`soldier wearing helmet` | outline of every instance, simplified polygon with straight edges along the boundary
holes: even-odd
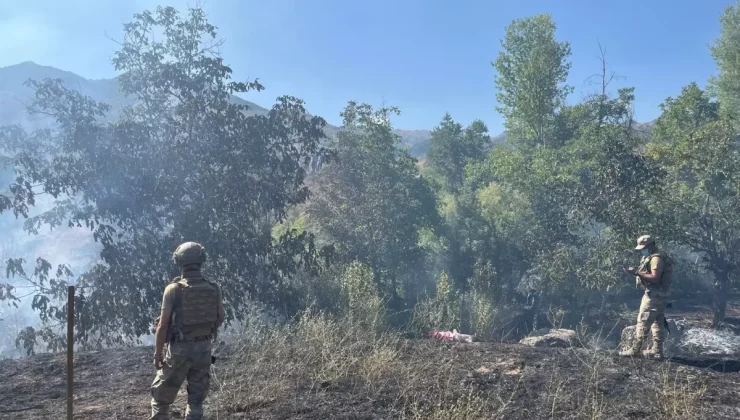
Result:
[[[173,260],[180,267],[181,275],[175,278],[165,289],[161,307],[161,313],[157,324],[154,362],[157,373],[151,387],[152,401],[152,413],[151,420],[169,420],[169,408],[174,401],[183,382],[187,379],[188,403],[186,413],[186,420],[203,419],[203,403],[209,391],[212,341],[218,328],[224,320],[224,313],[220,288],[201,274],[201,266],[206,260],[205,250],[199,243],[187,242],[180,245],[173,253]],[[167,353],[163,352],[167,343]]]
[[[671,291],[671,264],[667,255],[658,249],[653,238],[647,234],[637,239],[637,245],[635,249],[640,252],[642,256],[639,267],[635,269],[631,267],[624,269],[627,274],[634,275],[638,286],[644,287],[645,291],[640,305],[635,333],[635,339],[631,348],[621,351],[619,356],[637,356],[640,352],[649,328],[652,332],[653,346],[642,354],[648,357],[659,359],[663,359],[663,344],[665,336],[665,312],[667,301]]]

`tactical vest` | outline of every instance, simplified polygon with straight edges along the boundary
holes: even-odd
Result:
[[[186,341],[193,338],[206,335],[210,336],[213,334],[218,317],[218,289],[215,284],[199,276],[182,279],[178,277],[173,281],[176,285],[172,324],[174,328],[171,338],[180,341]]]
[[[672,280],[672,268],[673,264],[670,257],[663,253],[656,253],[642,258],[638,271],[643,272],[650,272],[650,261],[655,257],[659,257],[663,259],[663,269],[659,283],[651,283],[645,282],[645,286],[647,290],[659,292],[663,294],[668,294],[671,292]]]

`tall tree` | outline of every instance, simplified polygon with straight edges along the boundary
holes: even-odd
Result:
[[[372,269],[381,292],[391,299],[391,305],[397,308],[412,283],[401,283],[404,276],[418,272],[424,257],[419,243],[419,229],[436,223],[435,198],[431,189],[419,175],[413,158],[397,147],[401,139],[392,130],[390,116],[397,109],[384,107],[374,111],[369,105],[350,102],[342,113],[344,124],[331,143],[331,148],[336,151],[337,160],[322,167],[317,180],[317,190],[308,207],[309,218],[317,222],[320,231],[335,244],[338,257],[347,262],[355,260],[365,263]]]
[[[722,108],[726,115],[731,116],[735,121],[736,127],[740,127],[740,5],[740,1],[733,6],[727,6],[720,18],[721,28],[720,35],[710,47],[711,53],[718,67],[719,74],[711,80],[711,84],[719,98]]]
[[[569,42],[558,42],[555,36],[556,25],[547,13],[531,17],[515,20],[507,26],[505,36],[501,43],[501,49],[497,58],[492,64],[497,72],[495,81],[498,91],[496,97],[500,105],[497,109],[506,119],[505,125],[511,136],[521,141],[537,144],[546,144],[553,128],[555,113],[564,103],[572,88],[565,84],[571,64],[567,60],[571,52]]]
[[[737,137],[731,123],[719,114],[720,105],[713,101],[693,82],[682,89],[681,94],[675,98],[667,98],[661,107],[663,112],[657,121],[653,132],[654,142],[646,152],[665,166],[669,172],[669,186],[664,194],[658,197],[665,213],[676,219],[673,236],[679,244],[699,255],[702,267],[714,275],[714,311],[713,326],[718,326],[725,318],[727,297],[733,280],[740,277],[740,162],[740,148]]]
[[[473,121],[467,128],[463,129],[461,124],[454,121],[448,112],[438,126],[431,131],[431,138],[427,156],[430,166],[443,179],[448,191],[455,192],[462,186],[464,179],[464,172],[466,164],[473,160],[483,160],[485,156],[483,151],[484,147],[489,140],[488,130],[485,124],[479,120]]]
[[[9,190],[16,192],[10,206],[23,211],[39,190],[58,198],[53,209],[26,221],[26,228],[35,233],[42,226],[56,227],[68,224],[88,227],[102,247],[100,263],[77,278],[77,339],[112,343],[146,334],[157,311],[162,290],[177,272],[169,257],[179,243],[191,240],[203,243],[208,253],[207,275],[222,284],[229,319],[237,318],[249,297],[275,305],[290,302],[291,289],[284,280],[302,263],[313,263],[316,256],[310,235],[290,230],[273,242],[270,228],[283,219],[287,208],[307,200],[309,192],[303,182],[309,157],[323,151],[320,147],[325,120],[307,116],[301,100],[282,96],[266,116],[246,115],[247,107],[231,95],[263,88],[258,82],[231,82],[231,69],[215,51],[216,31],[200,8],[190,9],[186,18],[169,6],[135,15],[133,21],[124,25],[125,36],[113,60],[122,92],[136,99],[136,103],[124,109],[117,120],[107,123],[100,121],[111,109],[63,86],[58,79],[31,83],[37,93],[31,111],[55,116],[56,130],[43,130],[27,135],[17,127],[4,129],[0,144],[13,161],[17,177]],[[27,272],[21,259],[8,262],[8,273],[28,279],[37,287],[33,306],[41,311],[42,320],[63,319],[64,311],[55,298],[62,298],[69,271],[61,270],[54,276],[49,264],[40,259],[34,273]]]

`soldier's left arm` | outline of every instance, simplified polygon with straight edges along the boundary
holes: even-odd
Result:
[[[174,289],[173,285],[169,285],[165,290],[161,307],[161,311],[155,335],[155,364],[161,363],[163,356],[163,352],[164,346],[167,340],[167,333],[169,329],[174,302]]]
[[[637,274],[641,279],[649,283],[658,283],[660,282],[664,264],[663,258],[660,256],[653,256],[650,261],[650,272],[641,272]]]

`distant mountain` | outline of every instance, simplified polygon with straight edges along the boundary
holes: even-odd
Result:
[[[133,98],[125,96],[118,88],[118,79],[109,79],[89,80],[73,73],[48,66],[44,66],[31,62],[26,62],[15,65],[0,68],[0,125],[13,124],[21,124],[28,128],[36,128],[45,124],[45,119],[37,117],[28,117],[25,106],[31,101],[34,91],[23,84],[29,79],[40,80],[46,77],[61,79],[66,87],[73,89],[97,101],[106,103],[111,106],[114,112],[134,102]],[[262,114],[268,113],[266,109],[256,104],[234,96],[233,101],[249,106],[249,113]]]
[[[23,84],[29,79],[40,80],[46,77],[61,79],[66,87],[74,89],[87,96],[97,101],[106,103],[112,107],[114,112],[119,109],[134,102],[133,98],[127,97],[119,91],[117,79],[108,79],[90,80],[73,73],[48,66],[39,65],[33,62],[24,62],[16,65],[0,68],[0,125],[15,124],[20,124],[29,130],[43,127],[49,125],[49,118],[27,115],[26,108],[33,95],[33,90]],[[402,137],[404,145],[413,146],[421,142],[428,141],[430,135],[428,130],[395,130]],[[266,114],[269,110],[257,104],[235,96],[232,101],[249,106],[249,113],[258,114]],[[328,136],[334,133],[340,128],[327,123],[326,131]]]
[[[24,62],[16,65],[0,68],[0,125],[15,124],[20,124],[28,129],[34,129],[49,125],[49,117],[28,116],[25,108],[33,94],[33,90],[23,84],[29,79],[41,80],[45,77],[60,78],[67,87],[75,89],[95,100],[109,104],[113,108],[114,112],[126,105],[133,103],[134,99],[123,95],[118,89],[117,79],[108,79],[90,80],[73,73],[48,66],[39,65],[33,62]],[[430,130],[418,129],[395,129],[395,133],[401,136],[402,147],[408,148],[411,155],[418,158],[424,156],[429,147],[431,136]],[[249,113],[266,114],[269,110],[257,104],[234,96],[233,101],[247,105],[250,109]],[[636,130],[648,134],[653,130],[654,122],[647,123],[636,123]],[[505,141],[506,131],[496,136],[491,137],[490,147]],[[340,129],[328,123],[325,132],[330,136]]]
[[[134,102],[133,98],[127,97],[119,91],[117,79],[107,79],[89,80],[74,73],[47,66],[43,66],[30,61],[6,67],[0,69],[0,125],[19,124],[30,130],[47,126],[50,122],[49,117],[29,116],[26,111],[26,107],[30,102],[33,95],[33,90],[23,84],[29,79],[40,80],[46,77],[62,79],[66,87],[74,89],[87,96],[97,101],[103,102],[111,106],[114,112]],[[408,148],[411,154],[416,157],[422,157],[428,148],[431,137],[430,130],[418,129],[414,130],[404,129],[395,129],[395,133],[402,137],[402,147]],[[235,102],[245,104],[250,108],[249,112],[256,114],[266,114],[269,110],[257,104],[238,97],[232,97]],[[326,131],[328,136],[334,134],[340,128],[327,123]],[[492,141],[498,140],[499,136],[492,138]]]

